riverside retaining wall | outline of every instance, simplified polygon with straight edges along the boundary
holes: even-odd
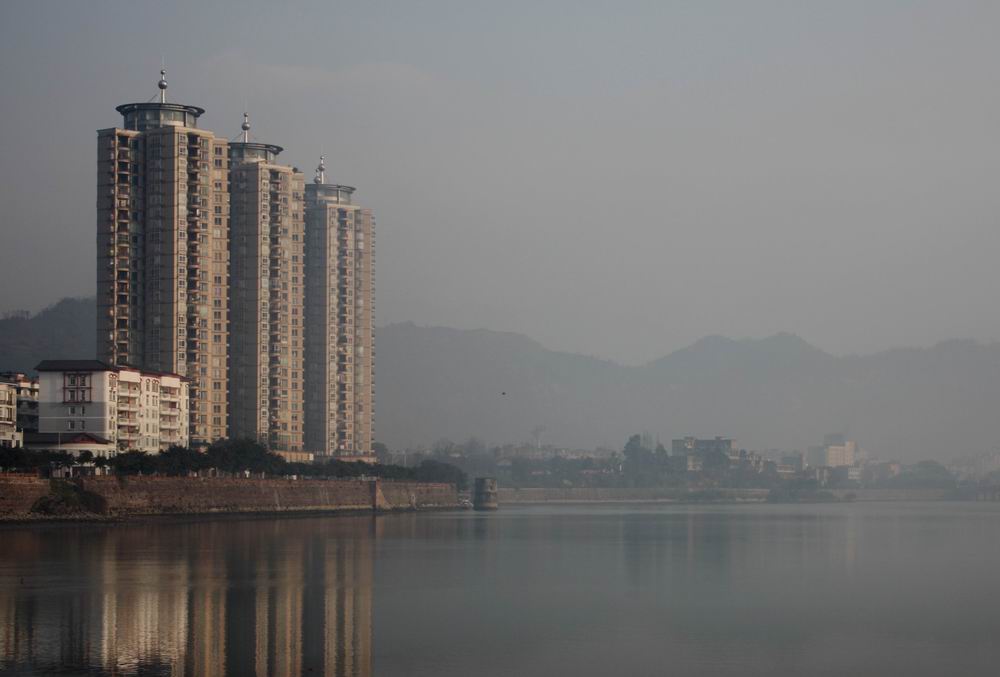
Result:
[[[452,484],[343,479],[339,480],[143,477],[105,477],[81,478],[82,489],[101,495],[107,502],[109,516],[221,513],[244,513],[409,510],[458,507],[459,503],[456,489]],[[0,474],[0,518],[13,519],[29,517],[32,504],[50,492],[50,480],[40,478]]]

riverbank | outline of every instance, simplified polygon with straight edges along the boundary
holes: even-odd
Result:
[[[635,503],[646,502],[679,503],[761,503],[766,501],[770,491],[766,489],[732,489],[662,488],[635,489],[625,488],[500,488],[498,493],[501,507],[506,504],[559,503]],[[855,489],[851,490],[831,490],[830,495],[841,501],[862,501],[866,502],[947,500],[953,498],[954,492],[944,489]]]
[[[309,513],[368,513],[459,508],[460,504],[456,488],[453,484],[357,479],[308,480],[240,478],[200,478],[139,476],[117,477],[92,477],[72,481],[72,491],[87,499],[83,510],[68,509],[61,514],[39,513],[38,507],[63,496],[68,483],[27,476],[0,475],[0,522],[99,519],[120,519],[165,515]]]

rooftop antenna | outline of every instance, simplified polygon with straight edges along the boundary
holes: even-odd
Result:
[[[244,111],[243,118],[243,122],[241,126],[242,132],[242,143],[249,143],[249,134],[250,126],[248,113]]]
[[[160,79],[157,84],[160,91],[160,104],[166,103],[166,91],[168,84],[167,84],[165,67],[161,67],[160,72]]]
[[[321,155],[320,158],[319,164],[316,169],[316,175],[315,173],[314,183],[318,185],[325,184],[325,155]]]

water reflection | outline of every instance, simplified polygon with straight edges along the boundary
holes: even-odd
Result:
[[[116,675],[313,675],[362,676],[371,675],[374,521],[370,518],[233,520],[102,526],[58,526],[0,530],[0,669],[29,674],[78,673]]]
[[[506,507],[498,513],[451,512],[358,518],[226,519],[124,525],[0,528],[0,674],[176,675],[366,675],[420,677],[646,674],[705,675],[883,676],[996,675],[1000,652],[995,636],[1000,624],[1000,504],[935,503],[757,506],[562,506]]]

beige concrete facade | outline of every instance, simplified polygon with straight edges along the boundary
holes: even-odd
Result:
[[[118,451],[137,450],[156,454],[174,445],[185,446],[189,445],[189,382],[180,376],[111,365],[97,360],[47,360],[38,365],[39,377],[39,432],[42,436],[59,434],[69,437],[78,433],[95,435],[109,443],[110,449]]]
[[[123,116],[123,126],[98,131],[97,271],[98,357],[110,364],[178,374],[189,379],[191,396],[190,425],[192,443],[205,444],[227,435],[228,385],[227,381],[229,240],[228,141],[196,127],[201,108],[165,102],[164,96],[159,103],[125,104],[117,109]]]
[[[23,447],[23,433],[17,428],[17,400],[16,387],[11,383],[0,382],[0,447]]]
[[[187,379],[190,397],[190,443],[201,446],[223,437],[249,437],[283,453],[311,452],[373,461],[373,377],[374,221],[371,211],[351,203],[353,188],[326,183],[322,166],[315,182],[307,187],[300,171],[276,162],[280,147],[249,141],[249,122],[245,118],[243,140],[233,143],[197,127],[202,108],[166,102],[166,80],[160,79],[160,102],[119,105],[122,126],[98,131],[97,262],[98,358],[114,366],[177,374]]]
[[[374,337],[373,332],[374,269],[373,261],[374,219],[371,211],[352,203],[353,188],[325,183],[324,167],[321,162],[315,182],[306,187],[307,286],[306,329],[306,389],[307,415],[306,448],[319,454],[332,455],[348,460],[373,460],[372,444],[374,395],[373,386]]]
[[[13,386],[16,394],[17,412],[17,428],[22,432],[38,432],[38,405],[39,383],[37,378],[33,378],[22,372],[2,372],[0,376],[0,383],[6,383]]]
[[[231,145],[231,197],[232,217],[231,240],[232,271],[231,284],[231,436],[256,439],[276,452],[302,452],[305,423],[304,399],[305,281],[305,236],[303,208],[304,176],[292,167],[274,163],[279,147],[241,141]]]

